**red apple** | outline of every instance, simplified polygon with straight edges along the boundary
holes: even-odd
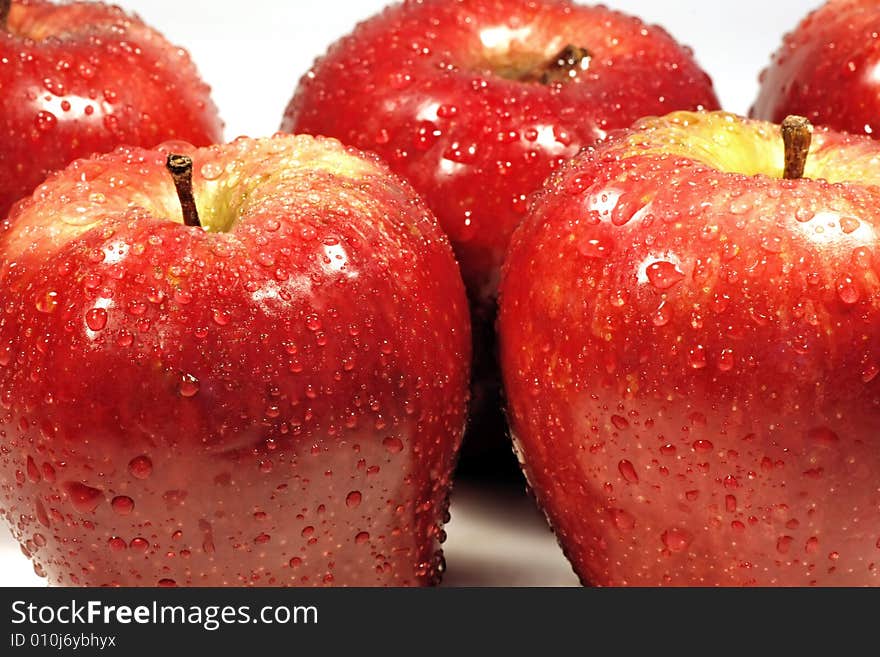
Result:
[[[167,42],[161,35],[117,7],[96,3],[55,4],[42,0],[0,1],[0,136],[0,219],[4,219],[13,203],[31,192],[51,171],[61,168],[74,159],[96,152],[105,152],[123,144],[151,147],[166,140],[179,138],[202,146],[222,140],[222,124],[209,95],[209,87],[203,83],[185,51]]]
[[[415,585],[436,582],[443,567],[439,549],[452,470],[465,419],[470,338],[465,292],[450,246],[427,207],[382,165],[328,139],[279,137],[196,150],[176,142],[155,152],[130,148],[76,162],[47,182],[2,225],[0,248],[0,511],[38,571],[54,584],[189,585]],[[171,148],[196,162],[191,182],[186,157],[165,157]]]
[[[880,137],[880,7],[875,0],[831,0],[807,16],[792,33],[786,36],[781,48],[774,56],[769,68],[762,73],[760,94],[752,110],[753,117],[779,122],[788,114],[801,114],[815,123],[854,133]]]
[[[718,108],[710,79],[697,65],[690,52],[662,29],[603,7],[590,7],[559,0],[426,0],[395,5],[365,22],[331,48],[303,79],[285,114],[282,130],[334,136],[357,147],[377,152],[427,200],[453,244],[473,306],[476,359],[472,434],[482,438],[465,443],[477,453],[486,449],[490,460],[499,456],[490,448],[504,439],[493,330],[497,279],[512,233],[526,209],[526,199],[558,165],[615,128],[628,127],[635,119],[676,109]]]
[[[331,48],[303,79],[285,114],[282,130],[329,135],[382,156],[393,170],[409,179],[431,206],[452,241],[473,300],[481,303],[493,297],[510,236],[526,210],[526,199],[556,166],[613,129],[627,127],[639,117],[676,110],[718,106],[709,77],[698,67],[690,52],[661,28],[603,7],[582,6],[563,0],[425,0],[394,5],[360,25]]]
[[[680,113],[645,121],[581,155],[549,180],[514,238],[500,290],[499,333],[501,359],[513,433],[528,478],[578,575],[586,582],[601,585],[880,585],[880,237],[880,143],[818,129],[810,149],[808,125],[790,121],[786,158],[778,126],[721,113]],[[804,178],[796,179],[805,156]]]

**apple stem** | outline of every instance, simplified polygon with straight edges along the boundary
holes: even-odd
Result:
[[[588,69],[593,56],[588,49],[569,44],[548,61],[544,65],[531,79],[546,84],[566,82],[575,78],[579,73]]]
[[[792,181],[803,177],[807,159],[812,139],[812,125],[807,118],[795,115],[789,115],[784,119],[781,128],[784,145],[784,178]]]
[[[10,12],[12,0],[0,0],[0,29],[7,29],[7,20]]]
[[[168,155],[166,162],[166,168],[172,176],[182,210],[185,225],[192,227],[202,227],[199,217],[193,193],[192,177],[193,163],[190,157],[173,153]]]

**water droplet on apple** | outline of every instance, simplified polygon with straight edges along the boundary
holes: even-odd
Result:
[[[693,537],[688,531],[678,528],[670,528],[662,533],[661,538],[663,544],[671,553],[679,553],[684,551],[692,544]]]
[[[114,536],[108,539],[108,544],[109,548],[113,551],[118,552],[125,550],[128,546],[125,540],[117,536]]]
[[[704,453],[711,452],[714,447],[712,441],[701,439],[696,441],[692,444],[693,450],[699,453]]]
[[[48,528],[51,524],[49,516],[42,501],[38,499],[35,504],[35,514],[38,520],[43,526]]]
[[[609,509],[609,514],[615,527],[622,532],[628,532],[634,529],[636,522],[635,518],[628,512],[622,509],[615,509]]]
[[[146,299],[151,303],[156,304],[160,304],[164,301],[165,297],[165,293],[161,290],[153,287],[150,287],[147,292]]]
[[[455,140],[443,154],[443,157],[453,162],[461,164],[471,164],[477,159],[478,147],[476,143],[462,143]]]
[[[383,441],[383,445],[389,453],[396,454],[400,452],[404,449],[404,445],[401,439],[396,437],[388,436]]]
[[[261,251],[255,256],[255,260],[261,265],[265,267],[274,267],[276,263],[276,259],[273,253]]]
[[[131,513],[134,507],[134,501],[129,496],[115,496],[111,502],[111,507],[118,515],[127,515]]]
[[[350,491],[346,497],[346,505],[350,508],[354,508],[358,507],[361,503],[362,499],[362,494],[358,491]]]
[[[374,144],[381,146],[385,145],[389,143],[391,138],[389,132],[384,128],[380,128],[374,136]]]
[[[594,258],[604,258],[609,256],[613,250],[613,242],[594,238],[593,239],[581,240],[578,245],[578,249],[581,254],[587,257]]]
[[[136,537],[130,541],[129,546],[130,549],[145,551],[150,548],[149,542],[145,538],[141,537]]]
[[[707,362],[705,348],[703,345],[696,345],[688,351],[688,364],[693,369],[701,369],[706,367]]]
[[[807,439],[814,444],[825,447],[834,448],[839,444],[840,439],[836,433],[826,426],[817,426],[807,432]]]
[[[854,249],[851,255],[851,262],[857,267],[862,270],[873,270],[872,256],[871,251],[864,247],[859,247]]]
[[[430,149],[442,135],[441,131],[432,121],[422,121],[417,127],[413,143],[414,147],[417,151],[426,151]]]
[[[413,81],[412,77],[408,72],[402,71],[397,71],[392,73],[388,77],[388,82],[391,87],[396,90],[401,90],[409,86]]]
[[[129,462],[128,469],[131,475],[138,479],[147,479],[152,474],[153,464],[150,458],[144,454],[140,456],[136,457]]]
[[[135,299],[129,303],[127,308],[129,313],[137,317],[144,315],[147,309],[147,304],[141,300]]]
[[[76,509],[82,513],[92,513],[97,507],[103,499],[103,491],[78,482],[66,482],[63,487],[67,494],[71,503]]]
[[[200,383],[198,378],[190,374],[182,374],[178,385],[179,393],[183,398],[190,398],[195,396],[200,391]]]
[[[621,460],[618,465],[618,469],[621,475],[628,483],[639,483],[639,478],[633,464],[628,460]]]
[[[725,496],[725,508],[728,513],[735,513],[737,509],[737,498],[733,495],[729,494]]]
[[[684,279],[685,276],[674,263],[667,261],[657,261],[648,266],[646,272],[647,277],[651,285],[657,289],[664,290],[669,289]]]
[[[778,537],[776,545],[776,549],[778,553],[783,554],[787,554],[794,540],[791,536],[786,535]]]
[[[811,221],[815,217],[815,213],[811,208],[800,207],[795,212],[795,217],[797,221],[801,223],[805,223]]]
[[[224,170],[224,166],[217,162],[210,161],[203,164],[200,169],[200,173],[205,180],[212,181],[220,177]]]
[[[783,244],[781,236],[771,235],[763,237],[760,244],[761,248],[768,253],[775,254],[781,253],[783,249]]]
[[[734,215],[741,215],[745,213],[753,207],[753,203],[746,199],[736,199],[730,203],[729,208],[729,212]]]
[[[28,456],[26,463],[26,470],[28,478],[32,483],[38,483],[42,478],[39,470],[34,460],[31,456]]]
[[[837,282],[837,293],[842,302],[848,305],[852,305],[858,301],[860,297],[859,291],[854,282],[852,277],[848,275],[842,275]]]
[[[34,122],[37,129],[42,132],[47,132],[53,130],[57,124],[57,117],[49,111],[42,110],[37,113]]]
[[[659,328],[667,325],[671,320],[673,316],[673,311],[671,306],[664,300],[660,304],[652,316],[652,321],[653,325]]]
[[[86,313],[85,320],[87,327],[92,331],[97,332],[102,330],[107,326],[108,314],[104,308],[96,307],[91,309]]]
[[[850,234],[857,230],[860,226],[860,221],[856,218],[844,216],[840,218],[840,225],[841,229],[844,234]]]
[[[35,302],[35,306],[38,311],[45,314],[53,313],[56,309],[58,305],[58,293],[54,291],[45,291],[37,295]]]
[[[369,541],[370,537],[369,533],[365,531],[361,531],[356,534],[355,539],[356,544],[363,544]]]

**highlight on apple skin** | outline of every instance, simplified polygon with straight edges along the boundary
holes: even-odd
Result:
[[[876,138],[880,137],[880,41],[877,34],[880,23],[880,4],[873,0],[831,0],[806,16],[791,34],[786,35],[780,49],[775,53],[769,66],[761,75],[761,90],[750,113],[756,118],[779,122],[788,114],[803,115],[814,123],[855,134],[865,134]]]
[[[444,568],[440,551],[453,466],[465,422],[471,345],[467,301],[452,250],[432,214],[411,189],[373,159],[325,138],[280,136],[197,149],[176,141],[155,151],[129,147],[75,162],[49,179],[3,223],[0,238],[0,342],[0,505],[5,520],[40,574],[62,585],[422,585],[437,582]]]
[[[880,376],[880,215],[880,146],[871,140],[817,128],[806,152],[803,178],[782,179],[786,160],[779,126],[722,113],[677,113],[645,120],[584,152],[549,179],[514,238],[500,288],[499,333],[501,361],[513,435],[527,478],[581,580],[597,585],[875,585],[879,583],[880,507]],[[788,125],[802,132],[791,144],[809,144],[808,124],[797,119]]]
[[[123,144],[150,147],[174,138],[203,146],[222,141],[222,125],[208,87],[200,78],[186,51],[168,42],[162,35],[118,7],[98,2],[74,2],[62,4],[41,0],[0,0],[0,135],[0,220],[4,219],[14,203],[31,193],[49,174],[77,158],[108,151]]]

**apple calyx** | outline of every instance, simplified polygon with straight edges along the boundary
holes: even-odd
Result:
[[[0,0],[0,29],[5,30],[7,29],[7,20],[10,12],[11,6],[11,0]]]
[[[185,226],[202,228],[193,194],[192,179],[193,162],[191,158],[185,155],[171,153],[167,156],[166,167],[172,177],[181,206]]]
[[[545,85],[567,82],[577,77],[579,73],[588,69],[593,56],[588,49],[568,44],[540,68],[534,71],[526,77],[526,81],[539,82]]]
[[[803,177],[807,159],[812,139],[812,125],[807,118],[796,115],[788,115],[781,124],[781,129],[784,145],[784,179],[795,180]]]

